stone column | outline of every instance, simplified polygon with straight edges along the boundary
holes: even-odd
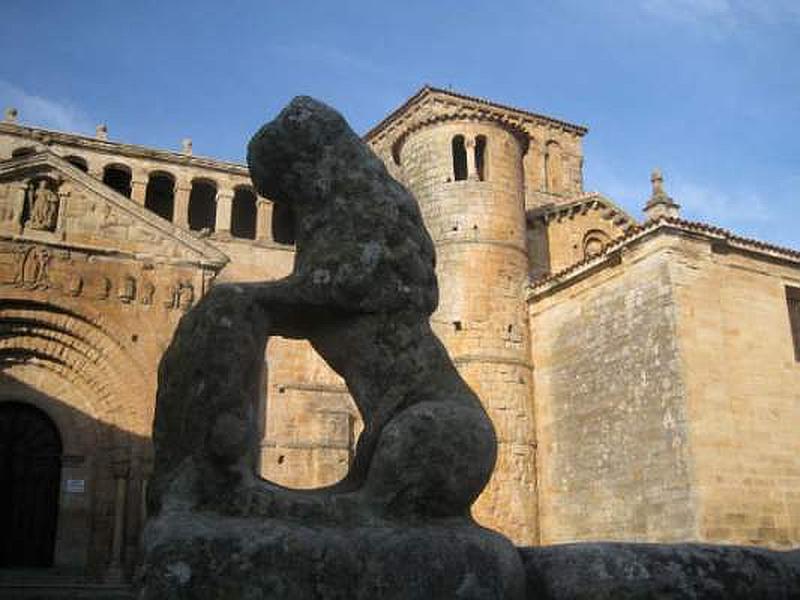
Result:
[[[131,199],[140,205],[144,206],[145,202],[147,185],[148,181],[146,177],[142,178],[141,176],[134,175],[132,178],[130,183],[131,187]]]
[[[259,197],[256,202],[257,210],[256,233],[256,240],[265,241],[272,241],[271,228],[273,205],[269,200]]]
[[[148,449],[141,460],[141,483],[140,516],[141,530],[143,531],[146,521],[148,513],[147,508],[147,497],[149,481],[152,476],[153,470],[154,459],[152,451]]]
[[[116,448],[112,451],[111,468],[115,483],[114,520],[113,528],[111,560],[106,575],[106,581],[120,581],[124,580],[122,560],[122,552],[125,534],[125,520],[127,489],[128,480],[130,472],[130,454],[128,448]]]
[[[173,223],[181,227],[188,229],[189,225],[188,218],[190,195],[191,195],[191,185],[185,182],[177,182],[175,190]]]
[[[215,230],[217,234],[224,237],[230,235],[231,225],[232,203],[234,195],[232,191],[228,190],[219,190],[217,196],[216,215]]]
[[[475,142],[474,138],[465,139],[465,147],[467,166],[467,180],[478,180],[478,175],[475,160]]]
[[[88,165],[88,169],[87,174],[96,179],[102,182],[104,173],[104,166],[97,162],[90,160]]]

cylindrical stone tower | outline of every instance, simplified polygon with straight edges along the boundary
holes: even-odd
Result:
[[[431,321],[463,376],[481,398],[495,426],[499,442],[498,461],[492,480],[475,506],[475,517],[484,524],[502,531],[519,544],[537,543],[537,521],[535,475],[535,453],[528,321],[523,291],[527,281],[523,162],[528,142],[527,134],[518,127],[489,116],[453,113],[417,123],[397,139],[392,150],[403,180],[418,199],[426,225],[436,245],[440,303]]]

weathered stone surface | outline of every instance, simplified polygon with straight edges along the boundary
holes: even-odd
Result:
[[[141,597],[195,599],[216,598],[279,599],[292,598],[315,599],[447,599],[524,598],[518,553],[501,535],[469,525],[390,526],[353,528],[323,527],[285,521],[221,518],[217,515],[184,513],[173,517],[162,530],[149,532],[152,547]]]
[[[582,543],[536,548],[522,548],[521,552],[527,575],[527,598],[541,600],[639,600],[660,598],[698,600],[790,600],[800,597],[800,551],[784,552],[748,547],[689,544],[673,544]]]
[[[215,286],[181,322],[161,364],[153,439],[156,451],[150,503],[154,516],[146,529],[142,598],[213,598],[222,597],[327,598],[390,597],[519,598],[525,584],[518,554],[506,538],[474,525],[469,509],[488,480],[497,457],[495,432],[478,398],[460,377],[427,320],[437,304],[434,251],[413,196],[389,176],[384,167],[335,111],[309,98],[298,98],[251,140],[248,157],[256,188],[275,201],[274,238],[296,244],[295,270],[286,278],[272,282]],[[347,384],[365,424],[350,472],[339,484],[320,490],[290,490],[257,477],[254,464],[265,344],[270,335],[306,339]]]

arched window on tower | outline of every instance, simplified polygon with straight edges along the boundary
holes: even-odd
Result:
[[[467,180],[467,157],[465,145],[465,140],[463,135],[455,135],[452,140],[453,175],[453,179],[456,181]]]
[[[73,155],[64,157],[64,160],[68,162],[80,170],[84,172],[88,172],[88,164],[86,160],[81,157]]]
[[[111,164],[105,166],[103,174],[103,183],[110,187],[122,195],[128,197],[131,195],[131,182],[132,176],[131,171],[127,166],[120,164]]]
[[[196,231],[206,229],[213,231],[215,226],[216,212],[216,202],[217,188],[215,183],[210,180],[198,179],[193,181],[189,201],[188,220],[190,229]]]
[[[479,182],[480,181],[486,181],[487,177],[486,167],[487,161],[487,138],[483,135],[478,135],[475,140],[475,146],[474,150],[475,154],[475,166]]]
[[[145,207],[159,216],[167,220],[172,221],[174,208],[174,194],[175,178],[170,174],[165,172],[157,171],[150,174],[146,190]]]
[[[238,238],[255,239],[256,229],[256,195],[252,190],[245,186],[240,186],[235,189],[232,204],[231,227],[231,235]]]
[[[562,184],[562,163],[561,150],[559,144],[554,141],[550,141],[546,144],[544,160],[545,172],[545,181],[546,191],[553,193],[557,193],[561,192]]]

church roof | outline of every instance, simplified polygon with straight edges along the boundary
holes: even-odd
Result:
[[[554,126],[579,136],[585,135],[588,131],[586,127],[540,114],[494,102],[481,98],[425,85],[417,92],[372,128],[364,135],[364,139],[371,142],[384,135],[399,126],[406,127],[414,123],[414,116],[422,107],[436,103],[449,103],[457,106],[459,110],[479,114],[491,119],[509,123],[521,128],[528,124],[537,124]]]
[[[637,220],[612,200],[598,192],[586,192],[573,199],[563,203],[553,203],[540,206],[526,210],[526,217],[529,222],[540,219],[546,222],[578,213],[582,213],[592,209],[604,209],[604,216],[626,231],[637,224]]]
[[[553,274],[547,275],[529,284],[528,300],[588,275],[609,264],[617,264],[623,250],[644,239],[654,235],[671,232],[702,236],[723,248],[755,254],[764,257],[800,265],[800,250],[777,245],[757,239],[741,236],[723,228],[705,223],[686,220],[675,217],[661,217],[631,227],[623,234],[607,244],[599,254],[587,257]]]

